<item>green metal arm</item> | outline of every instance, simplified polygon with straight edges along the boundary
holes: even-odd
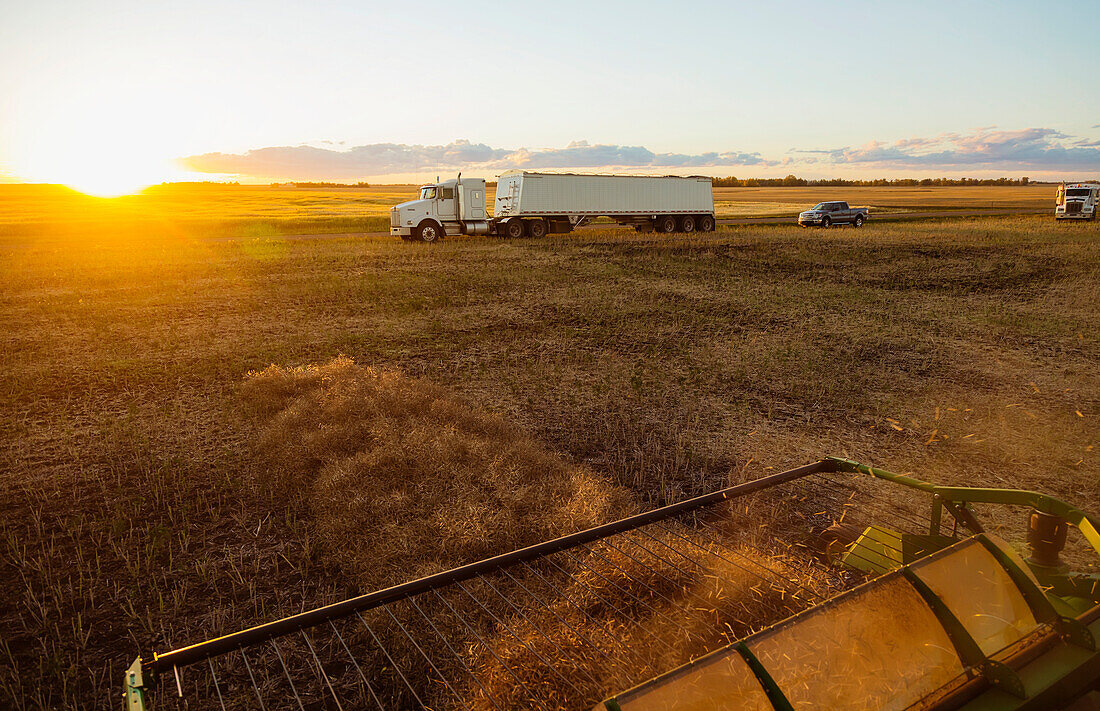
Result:
[[[972,487],[950,487],[940,486],[905,475],[897,474],[865,465],[848,459],[836,457],[826,457],[826,461],[833,463],[837,471],[866,474],[928,493],[950,503],[984,503],[1030,507],[1041,512],[1057,516],[1078,528],[1095,552],[1100,556],[1100,519],[1056,498],[1037,492],[1025,490]]]
[[[759,682],[775,711],[794,711],[793,707],[766,668],[742,640],[733,644],[734,648],[744,660]]]

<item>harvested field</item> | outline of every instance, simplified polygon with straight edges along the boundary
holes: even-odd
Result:
[[[150,187],[141,193],[107,200],[88,196],[58,185],[0,185],[0,237],[66,233],[87,235],[105,230],[116,233],[122,230],[140,235],[163,230],[167,226],[182,235],[221,238],[230,236],[255,238],[281,234],[295,234],[388,231],[388,209],[397,203],[416,198],[417,186],[405,185],[329,188],[203,184],[172,184]],[[1048,208],[1053,211],[1055,188],[1049,185],[1026,186],[946,187],[715,188],[714,194],[716,214],[720,218],[794,215],[822,200],[848,200],[852,205],[870,206],[876,213],[977,208]],[[489,186],[487,196],[491,211],[496,187]]]
[[[394,565],[356,582],[333,543],[352,538],[342,514],[321,529],[313,503],[288,493],[273,474],[304,464],[317,487],[362,453],[337,448],[335,457],[271,426],[317,393],[305,367],[346,355],[354,364],[418,382],[409,397],[440,387],[470,412],[445,421],[487,422],[536,468],[546,466],[564,487],[576,474],[600,486],[593,509],[551,511],[532,519],[517,506],[496,535],[471,530],[468,545],[434,552],[422,569],[433,569],[635,506],[646,507],[835,453],[943,482],[1036,488],[1100,511],[1100,461],[1095,450],[1100,399],[1100,231],[1096,224],[1056,225],[1047,216],[869,225],[862,230],[803,231],[783,226],[724,229],[708,235],[661,237],[596,231],[535,242],[456,238],[431,247],[386,239],[283,240],[271,235],[219,242],[172,226],[51,231],[31,226],[6,233],[0,279],[3,354],[0,453],[3,553],[0,559],[0,705],[22,708],[116,706],[119,674],[138,653],[181,645],[407,577]],[[266,376],[281,395],[259,397],[254,385]],[[320,408],[312,421],[340,422],[340,410]],[[421,440],[408,430],[393,442],[448,441],[442,433]],[[754,625],[785,611],[764,606]],[[484,453],[496,439],[474,439]],[[452,521],[459,531],[477,514]]]

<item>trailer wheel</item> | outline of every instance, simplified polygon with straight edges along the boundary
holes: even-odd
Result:
[[[655,231],[662,233],[673,233],[676,229],[676,219],[672,216],[661,216],[655,222]]]
[[[533,238],[543,238],[547,233],[547,225],[545,221],[541,219],[537,219],[528,221],[527,226],[528,235]]]
[[[509,220],[505,226],[505,233],[507,237],[515,239],[524,237],[524,222],[517,218]]]
[[[444,234],[441,227],[434,222],[429,221],[425,221],[418,226],[416,230],[416,238],[425,243],[432,243],[441,240]]]
[[[854,220],[852,224],[854,228],[859,228],[862,226],[864,219],[862,215],[857,215]]]
[[[686,233],[694,232],[696,228],[696,222],[694,216],[686,215],[680,219],[680,231]]]
[[[715,228],[715,222],[713,217],[709,215],[704,215],[699,217],[697,224],[697,230],[704,232],[712,232]]]

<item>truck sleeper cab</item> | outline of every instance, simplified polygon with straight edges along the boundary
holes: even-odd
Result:
[[[447,180],[437,184],[421,186],[418,199],[395,205],[390,211],[391,235],[396,235],[405,240],[437,241],[447,234],[486,234],[488,230],[488,216],[486,210],[486,187],[484,179],[472,178],[463,179],[460,174],[456,179]]]
[[[419,199],[400,204],[391,209],[391,234],[407,240],[415,239],[431,243],[451,234],[486,234],[513,237],[541,237],[549,233],[567,233],[596,217],[603,216],[641,231],[674,232],[711,231],[715,228],[711,178],[586,175],[508,171],[499,177],[493,214],[489,215],[486,204],[486,185],[484,179],[459,178],[421,187]]]

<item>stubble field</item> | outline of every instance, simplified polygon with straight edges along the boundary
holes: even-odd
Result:
[[[168,228],[191,235],[213,237],[256,237],[291,234],[389,231],[388,212],[392,205],[417,197],[417,185],[383,185],[358,188],[327,188],[202,184],[175,184],[154,186],[139,194],[106,200],[84,195],[58,185],[0,185],[0,236],[30,236],[46,232],[79,234],[93,227],[100,230],[161,231]],[[713,191],[718,219],[793,215],[823,200],[845,200],[883,214],[975,208],[1053,209],[1055,187],[1048,185],[1023,186],[955,187],[717,188]],[[486,193],[490,210],[496,193],[492,185]]]
[[[597,230],[539,241],[453,239],[429,246],[382,238],[287,240],[271,234],[211,240],[173,223],[51,229],[24,225],[4,233],[0,274],[3,363],[0,375],[0,706],[115,708],[121,672],[138,653],[169,648],[400,579],[396,571],[365,581],[317,526],[307,503],[270,484],[272,463],[309,450],[264,450],[279,438],[257,423],[253,370],[328,363],[338,356],[443,387],[476,416],[504,422],[604,490],[624,493],[637,507],[660,503],[835,453],[945,483],[1033,487],[1100,511],[1100,461],[1095,450],[1100,402],[1100,234],[1097,224],[1056,225],[1046,216],[939,221],[814,232],[783,226],[725,228],[708,235],[661,237]],[[458,564],[468,552],[432,552],[434,565]],[[375,546],[378,530],[368,521],[352,534]],[[505,547],[545,532],[533,529],[490,544]],[[611,503],[562,521],[613,513]]]

